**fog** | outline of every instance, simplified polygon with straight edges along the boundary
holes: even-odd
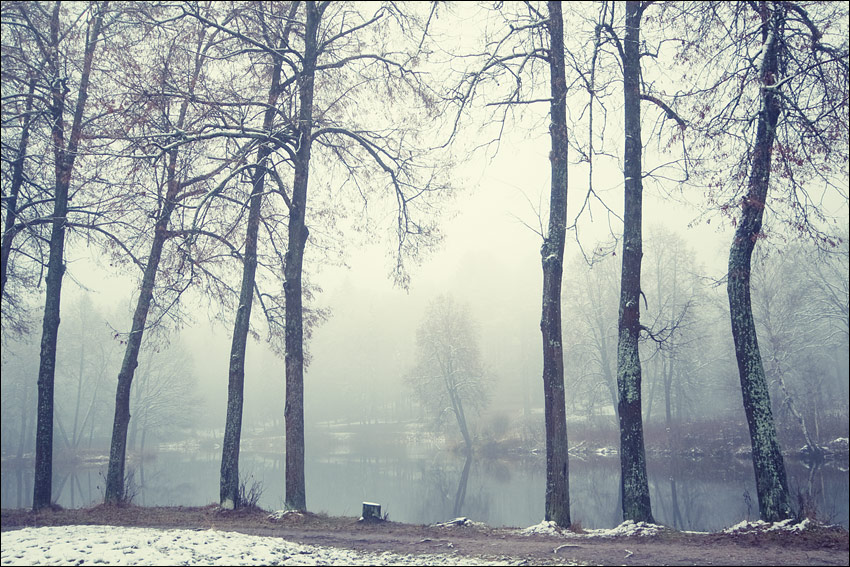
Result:
[[[314,304],[330,312],[306,344],[310,356],[305,378],[305,418],[308,459],[336,459],[340,451],[410,462],[410,426],[420,441],[436,433],[438,451],[451,453],[462,443],[456,427],[444,419],[436,431],[404,380],[415,364],[416,334],[429,302],[443,293],[468,306],[477,331],[482,360],[492,386],[489,406],[468,418],[478,449],[487,445],[499,463],[499,445],[532,457],[542,455],[542,362],[540,352],[540,237],[527,227],[538,222],[529,202],[546,191],[547,180],[529,175],[544,170],[545,156],[531,155],[519,170],[509,152],[484,161],[468,175],[475,180],[451,204],[441,246],[412,269],[409,289],[400,289],[389,278],[393,253],[386,245],[355,242],[345,247],[345,266],[322,266],[309,277],[321,290]],[[132,278],[109,272],[84,248],[75,248],[70,255],[58,357],[57,408],[68,431],[75,419],[81,431],[59,434],[84,438],[78,446],[88,458],[108,454],[115,381],[122,347],[113,330],[126,331],[135,286]],[[682,351],[681,360],[694,375],[677,377],[688,390],[676,419],[683,431],[713,423],[730,423],[731,431],[717,435],[728,450],[727,459],[748,444],[728,321],[723,275],[731,231],[724,220],[707,223],[688,207],[649,195],[646,209],[647,243],[644,259],[649,315],[657,308],[651,282],[655,248],[652,235],[664,230],[681,238],[693,255],[703,296],[696,304],[711,327],[703,330],[698,353]],[[207,303],[187,292],[183,308],[193,315],[183,328],[156,334],[155,346],[170,357],[178,351],[187,361],[164,380],[193,382],[193,391],[151,422],[146,442],[131,431],[130,460],[190,441],[201,445],[187,454],[207,456],[194,476],[206,475],[212,483],[218,469],[227,397],[229,325],[209,321]],[[494,464],[475,464],[466,503],[416,512],[418,503],[434,496],[409,494],[410,483],[400,486],[371,465],[363,470],[308,467],[308,506],[335,513],[356,513],[357,502],[379,493],[399,521],[443,521],[457,511],[507,525],[538,519],[540,472],[502,472],[517,482],[530,482],[532,487],[511,488],[487,479]],[[616,425],[611,403],[588,351],[577,347],[588,339],[584,315],[576,311],[573,299],[590,295],[583,275],[619,267],[617,254],[589,270],[574,236],[567,244],[563,316],[566,370],[568,424],[571,446],[617,449]],[[247,346],[242,462],[244,471],[265,485],[265,506],[276,508],[282,499],[282,469],[265,465],[260,457],[281,459],[283,449],[284,364],[259,337]],[[38,349],[7,340],[3,348],[3,456],[32,454],[34,421],[21,439],[21,411],[33,418]],[[820,443],[847,435],[848,359],[845,334],[844,345],[825,349],[833,367],[810,368],[821,374],[819,400],[806,406],[821,428]],[[575,502],[589,528],[616,525],[617,500],[615,486],[594,488],[593,478],[617,479],[615,470],[587,468],[578,461],[572,466]],[[91,409],[93,423],[82,424],[86,398],[76,417],[69,401],[78,394],[74,372],[80,369],[76,305],[89,298],[95,318],[84,325],[93,344],[112,353],[105,361],[91,361],[84,372],[98,372],[100,387]],[[741,480],[710,489],[714,497],[694,501],[724,505],[693,510],[694,517],[681,525],[696,529],[721,529],[746,513],[740,494],[753,491],[745,460],[736,461]],[[660,464],[653,448],[669,446],[655,367],[658,357],[649,340],[644,352],[647,441],[651,473]],[[436,490],[454,494],[463,464],[450,459],[428,474]],[[146,479],[140,503],[182,503],[188,493]],[[784,442],[800,447],[799,427],[775,391],[777,414]],[[826,468],[822,489],[846,502],[846,474]],[[580,247],[589,250],[612,239],[607,224],[582,233]],[[847,509],[829,509],[831,500],[821,491],[823,514],[846,525]],[[166,453],[143,468],[167,467],[172,474],[186,469]],[[202,504],[216,499],[217,485],[209,484],[185,504]],[[100,481],[88,471],[89,498],[98,502]],[[789,361],[805,369],[814,360],[808,346],[806,357]],[[57,440],[56,457],[69,458],[67,442]],[[806,381],[791,384],[804,406]],[[581,509],[586,491],[602,491]],[[609,311],[611,332],[616,337],[616,311]],[[144,355],[135,391],[144,384]],[[766,262],[780,262],[783,254],[773,250]],[[332,426],[354,431],[334,438]],[[131,411],[136,424],[144,413],[134,405]],[[26,489],[17,491],[19,502],[26,506]],[[75,504],[88,503],[81,487]],[[503,498],[508,511],[494,506]],[[30,389],[22,397],[18,386]]]
[[[339,205],[339,219],[306,218],[318,236],[308,242],[304,272],[311,289],[305,304],[314,318],[307,331],[304,394],[309,509],[351,514],[375,492],[396,500],[397,519],[434,521],[463,513],[506,525],[520,501],[529,524],[542,516],[543,406],[541,312],[541,248],[551,181],[546,108],[518,112],[496,136],[483,126],[462,128],[451,172],[452,195],[438,199],[433,212],[442,238],[416,258],[406,258],[407,286],[396,284],[395,206],[371,195],[367,206],[343,191],[333,168],[310,175],[325,209]],[[641,343],[646,445],[661,518],[680,527],[716,529],[751,511],[753,486],[749,442],[730,327],[725,278],[736,219],[710,201],[708,190],[665,175],[668,158],[648,125],[644,170],[647,174],[643,206],[642,321],[649,337]],[[797,488],[805,485],[824,515],[847,526],[847,499],[848,382],[848,198],[812,189],[813,200],[844,241],[827,253],[768,214],[753,273],[753,304],[779,435]],[[606,142],[591,176],[587,160],[570,155],[562,318],[568,432],[578,506],[590,527],[602,527],[618,518],[617,468],[599,460],[618,451],[616,404],[617,313],[624,182],[619,152],[624,138],[619,106],[612,105]],[[201,504],[217,501],[216,479],[224,434],[234,313],[193,287],[184,292],[172,312],[149,325],[132,391],[129,452],[142,504]],[[66,507],[100,502],[104,459],[109,453],[117,378],[141,278],[133,265],[117,266],[95,245],[74,237],[67,247],[57,357],[54,459],[67,469],[53,482]],[[421,355],[420,331],[435,300],[447,295],[469,315],[469,346],[481,363],[486,402],[466,415],[475,461],[464,452],[460,421],[434,410],[411,383]],[[265,485],[264,507],[282,507],[285,379],[284,359],[269,345],[261,311],[255,307],[246,359],[241,460],[246,477]],[[42,290],[29,290],[34,314],[23,337],[4,330],[2,358],[4,498],[26,507],[33,458]],[[839,458],[812,464],[800,450],[810,437]],[[675,481],[696,478],[703,484],[683,490],[695,504],[682,520]],[[440,505],[419,512],[420,501],[440,501]],[[730,479],[714,487],[719,470]],[[695,458],[716,459],[703,467]],[[479,107],[469,121],[484,115]],[[588,199],[590,177],[595,197]]]

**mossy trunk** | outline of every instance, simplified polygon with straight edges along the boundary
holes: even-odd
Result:
[[[781,110],[781,98],[774,89],[762,88],[756,136],[746,196],[742,199],[742,211],[730,251],[727,284],[732,332],[742,391],[743,403],[749,428],[760,515],[761,520],[772,522],[792,517],[784,462],[777,439],[767,382],[759,349],[750,296],[751,260],[756,242],[760,236],[769,182],[772,152],[776,126]],[[779,69],[777,53],[783,19],[780,8],[770,13],[766,7],[762,15],[764,46],[761,74],[761,81],[765,88],[776,82]]]
[[[642,154],[640,116],[640,2],[626,2],[626,29],[623,47],[625,138],[624,161],[625,192],[621,285],[618,325],[618,412],[620,431],[621,484],[623,515],[624,520],[653,522],[646,469],[641,402],[641,365],[638,348],[638,341],[641,330],[639,305],[641,289],[642,233]]]

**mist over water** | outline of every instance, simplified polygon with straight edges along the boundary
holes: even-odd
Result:
[[[459,455],[434,450],[400,451],[385,455],[347,453],[315,458],[309,450],[306,467],[309,510],[340,516],[360,516],[362,501],[378,502],[391,521],[428,525],[461,516],[496,527],[527,527],[543,521],[542,493],[546,479],[543,459],[533,456],[519,461],[472,457],[464,487],[465,459]],[[718,531],[746,519],[759,518],[750,464],[744,459],[703,460],[663,458],[649,460],[649,480],[656,522],[681,530]],[[219,453],[199,453],[189,456],[181,451],[163,451],[131,464],[135,483],[139,484],[134,503],[146,506],[204,506],[217,502]],[[619,498],[619,461],[616,455],[606,457],[572,458],[570,464],[571,515],[584,528],[610,528],[622,522]],[[813,470],[796,461],[787,464],[791,490],[811,488],[819,520],[848,527],[848,486],[846,470],[831,464]],[[101,502],[105,466],[57,466],[54,493],[57,503],[66,508],[91,506]],[[246,451],[240,464],[249,485],[256,482],[264,489],[258,505],[270,511],[284,508],[283,459]],[[3,467],[2,495],[3,507],[27,507],[31,501],[32,469]]]

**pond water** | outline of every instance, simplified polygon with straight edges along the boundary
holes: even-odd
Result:
[[[315,458],[308,449],[306,466],[308,510],[335,515],[360,516],[362,501],[379,502],[390,520],[424,525],[463,516],[489,525],[527,527],[543,520],[544,458],[533,456],[525,460],[471,459],[436,450],[410,455],[396,449],[386,455],[345,453]],[[745,520],[759,518],[751,461],[731,458],[725,461],[648,457],[648,471],[653,511],[656,522],[683,530],[716,531]],[[220,453],[161,452],[131,466],[138,489],[134,502],[145,506],[164,505],[202,506],[218,501]],[[621,523],[619,495],[619,459],[615,456],[570,459],[571,518],[586,528],[609,528]],[[846,465],[828,464],[813,470],[796,461],[786,462],[794,502],[799,494],[811,494],[820,520],[848,527],[848,474]],[[102,501],[106,465],[68,468],[58,463],[54,468],[54,499],[65,508],[86,506]],[[282,509],[284,496],[284,463],[280,457],[243,451],[239,471],[252,482],[262,483],[261,507],[272,510]],[[3,508],[31,506],[33,467],[13,468],[4,465],[2,472],[2,504]]]

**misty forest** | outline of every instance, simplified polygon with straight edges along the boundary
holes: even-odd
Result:
[[[848,5],[844,2],[119,2],[2,2],[2,507],[39,509],[105,505],[255,507],[357,517],[364,501],[380,503],[391,520],[420,524],[464,517],[493,526],[528,526],[544,519],[558,526],[611,527],[629,519],[685,530],[716,530],[747,520],[811,519],[848,527],[848,334]]]

